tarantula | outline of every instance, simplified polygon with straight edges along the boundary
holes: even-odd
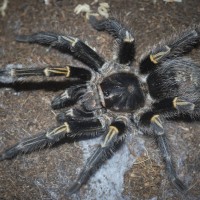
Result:
[[[135,48],[135,40],[133,34],[119,22],[115,18],[101,19],[91,16],[89,20],[94,29],[107,32],[116,38],[119,46],[115,60],[111,61],[107,61],[97,54],[93,49],[77,38],[69,36],[64,36],[49,32],[41,32],[30,35],[20,35],[16,37],[16,42],[35,43],[50,46],[64,53],[69,53],[87,66],[82,67],[68,66],[56,67],[52,66],[41,68],[22,68],[2,69],[0,72],[0,80],[7,78],[14,81],[31,76],[40,76],[44,77],[57,76],[64,76],[70,80],[75,78],[83,82],[77,85],[72,85],[61,94],[55,97],[52,102],[52,109],[66,108],[66,110],[57,115],[57,121],[61,124],[45,132],[25,139],[0,154],[0,160],[9,159],[21,153],[26,153],[48,145],[52,145],[64,138],[94,137],[102,135],[103,138],[101,143],[96,150],[87,161],[74,184],[68,189],[68,194],[75,193],[88,179],[91,174],[96,170],[97,166],[101,165],[108,156],[122,145],[126,135],[137,128],[145,134],[155,137],[157,143],[162,155],[170,181],[174,184],[177,189],[183,193],[188,189],[178,177],[171,157],[163,121],[186,115],[198,120],[200,111],[200,67],[190,59],[182,56],[186,53],[188,53],[195,47],[200,44],[200,27],[196,26],[187,30],[163,43],[153,47],[151,51],[142,58],[139,65],[139,69],[130,67],[134,60]]]

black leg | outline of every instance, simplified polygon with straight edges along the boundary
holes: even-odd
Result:
[[[140,63],[140,72],[145,74],[148,73],[153,70],[160,64],[168,59],[171,59],[176,58],[190,52],[194,47],[200,44],[200,27],[196,27],[193,29],[191,29],[185,32],[184,32],[168,41],[165,41],[163,45],[162,43],[158,45],[153,49],[152,49],[150,53],[143,57]]]
[[[122,143],[124,136],[125,138],[126,129],[125,124],[121,121],[117,121],[119,122],[115,122],[110,125],[108,133],[105,136],[102,142],[96,150],[88,159],[84,167],[80,173],[78,178],[75,182],[69,189],[67,193],[70,195],[78,191],[83,184],[87,181],[91,174],[92,173],[93,173],[96,168],[104,162],[108,155],[109,154],[119,147]]]
[[[12,147],[6,150],[1,154],[0,155],[0,161],[7,159],[11,159],[12,157],[16,156],[21,153],[25,153],[33,151],[44,147],[48,145],[50,145],[50,146],[64,138],[69,137],[67,138],[86,137],[93,137],[102,134],[102,131],[106,129],[106,124],[99,120],[98,119],[94,120],[88,119],[90,120],[71,120],[67,122],[64,122],[63,125],[56,127],[51,130],[44,133],[39,134],[23,140]]]
[[[156,141],[161,152],[163,157],[163,159],[166,165],[166,171],[168,172],[169,178],[175,187],[181,192],[186,192],[187,190],[188,189],[178,177],[174,167],[173,164],[169,148],[166,135],[164,133],[161,135],[156,135]]]
[[[182,182],[178,177],[173,163],[168,142],[167,137],[165,133],[163,125],[163,121],[166,119],[175,119],[173,118],[179,116],[182,114],[194,117],[197,117],[199,114],[198,110],[199,105],[198,104],[198,100],[191,96],[191,101],[187,100],[190,97],[175,97],[164,99],[160,101],[153,104],[152,106],[152,110],[146,112],[141,115],[140,120],[138,126],[144,133],[149,134],[155,137],[158,145],[163,157],[164,163],[165,161],[166,170],[172,183],[174,184],[177,189],[183,193],[185,193],[188,189]]]
[[[95,51],[80,40],[76,38],[69,36],[58,35],[54,33],[46,32],[41,32],[30,35],[20,35],[16,37],[16,41],[21,42],[36,43],[47,46],[51,46],[51,47],[55,48],[64,53],[68,53],[72,55],[77,59],[81,61],[93,69],[97,71],[101,68],[104,63],[104,59],[99,56]]]
[[[113,19],[108,19],[98,20],[93,16],[90,17],[90,22],[94,29],[98,30],[99,31],[106,31],[112,35],[116,38],[119,44],[118,61],[122,64],[127,64],[127,65],[131,64],[134,58],[135,51],[134,38],[130,31],[121,25],[117,20]]]
[[[190,115],[195,109],[195,104],[194,99],[190,98],[193,100],[191,101],[189,101],[182,97],[175,97],[173,98],[168,98],[155,103],[153,105],[154,111],[155,109],[157,113],[167,116],[172,117],[177,115],[178,114],[188,114]]]
[[[150,111],[145,113],[141,116],[141,118],[139,124],[140,129],[144,132],[144,133],[149,134],[155,137],[159,148],[162,154],[163,159],[165,163],[167,173],[168,173],[170,181],[174,184],[177,189],[183,193],[187,192],[187,188],[178,177],[173,163],[167,139],[163,126],[163,117],[160,115],[155,113],[155,112]]]
[[[11,83],[23,77],[23,79],[24,79],[31,76],[52,77],[53,76],[64,76],[68,79],[73,79],[87,81],[91,79],[91,73],[90,71],[83,68],[75,67],[68,65],[64,67],[51,67],[51,66],[43,68],[20,68],[4,69],[0,70],[0,82],[3,82],[4,78],[6,83],[9,78]]]

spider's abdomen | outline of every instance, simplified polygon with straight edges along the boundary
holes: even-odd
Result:
[[[123,112],[129,112],[135,110],[144,105],[144,95],[140,87],[140,84],[137,78],[134,74],[122,73],[117,73],[109,76],[104,79],[100,85],[103,95],[105,106],[107,108],[114,111]]]
[[[161,99],[180,96],[178,97],[183,97],[186,99],[199,99],[200,87],[200,79],[199,75],[200,73],[200,69],[195,63],[191,62],[191,60],[184,58],[186,59],[181,59],[178,58],[173,60],[164,63],[156,70],[149,75],[147,79],[147,83],[149,88],[150,95],[154,98],[157,99]]]

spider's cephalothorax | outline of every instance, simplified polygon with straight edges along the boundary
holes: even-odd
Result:
[[[140,85],[137,77],[133,74],[127,73],[121,73],[123,72],[119,73],[113,74],[105,78],[100,85],[101,90],[102,88],[103,98],[103,105],[107,108],[114,111],[125,112],[130,112],[135,110],[143,106],[144,104],[144,95],[140,87]]]
[[[199,119],[200,102],[200,67],[190,59],[186,58],[182,58],[183,54],[190,52],[193,48],[200,44],[200,30],[199,26],[191,28],[163,44],[162,43],[155,47],[145,56],[141,59],[140,64],[139,71],[130,66],[133,61],[135,52],[133,35],[115,19],[108,19],[98,20],[94,17],[90,17],[90,23],[97,31],[106,31],[112,35],[117,39],[119,46],[119,50],[115,61],[106,61],[91,48],[77,38],[69,36],[58,35],[54,33],[46,32],[41,32],[26,36],[23,35],[16,38],[18,42],[36,43],[51,46],[64,53],[68,53],[87,65],[84,67],[75,67],[70,65],[58,67],[51,66],[42,68],[24,68],[6,69],[0,70],[0,81],[8,81],[13,82],[29,76],[40,76],[44,77],[57,76],[64,76],[70,80],[73,79],[81,80],[81,84],[73,85],[68,88],[64,92],[53,99],[52,104],[52,109],[57,109],[67,107],[65,111],[57,115],[57,119],[60,125],[50,130],[32,137],[25,139],[3,152],[0,156],[0,160],[9,159],[23,152],[29,152],[39,148],[54,144],[64,138],[68,138],[91,137],[103,135],[102,142],[88,160],[75,183],[69,190],[69,195],[75,192],[88,180],[89,176],[98,165],[102,164],[105,159],[105,155],[117,149],[122,143],[127,133],[131,132],[135,129],[139,129],[146,134],[154,136],[159,147],[166,165],[166,169],[172,182],[180,192],[184,192],[188,189],[178,178],[172,161],[164,127],[164,121],[168,119],[173,119],[182,115],[189,115],[195,119]]]

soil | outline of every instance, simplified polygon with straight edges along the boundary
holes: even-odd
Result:
[[[39,67],[50,65],[56,66],[69,64],[74,65],[83,65],[69,56],[60,53],[54,50],[35,45],[22,44],[15,42],[15,36],[19,34],[27,34],[44,30],[75,36],[80,38],[96,48],[101,55],[108,59],[112,59],[113,45],[113,39],[105,33],[96,33],[82,15],[75,15],[74,8],[84,1],[78,0],[50,0],[50,5],[45,5],[42,0],[17,0],[9,2],[4,17],[0,17],[0,68],[4,68],[9,64],[20,64],[24,67],[28,66]],[[146,148],[148,153],[143,153],[127,171],[124,176],[123,193],[121,197],[111,196],[103,196],[98,199],[129,199],[133,200],[166,199],[176,200],[183,199],[200,200],[200,156],[200,127],[199,122],[168,122],[167,127],[177,170],[181,178],[190,186],[187,194],[180,194],[168,180],[159,152],[152,138],[144,138]],[[66,189],[77,176],[77,169],[83,167],[82,150],[79,144],[75,142],[69,144],[59,145],[55,148],[49,148],[25,155],[21,155],[11,160],[7,160],[0,163],[0,199],[4,200],[19,199],[85,199],[95,199],[92,192],[89,198],[84,191],[91,189],[84,186],[79,194],[71,197],[66,197]],[[14,84],[6,84],[0,83],[0,152],[24,138],[45,130],[57,123],[55,117],[58,111],[52,111],[50,104],[53,97],[66,88],[69,83],[62,79],[53,79],[49,85],[46,78],[42,84],[40,80],[29,84],[25,82]],[[171,34],[195,24],[200,24],[200,0],[184,0],[180,3],[174,2],[167,3],[161,0],[143,0],[139,1],[127,0],[123,1],[111,0],[108,1],[112,15],[118,18],[125,24],[132,28],[135,34],[137,52],[134,65],[137,65],[140,57],[148,48],[171,35]],[[200,63],[199,55],[200,50],[195,50],[191,56]],[[85,0],[89,5],[92,1]],[[69,178],[64,181],[64,177]]]

